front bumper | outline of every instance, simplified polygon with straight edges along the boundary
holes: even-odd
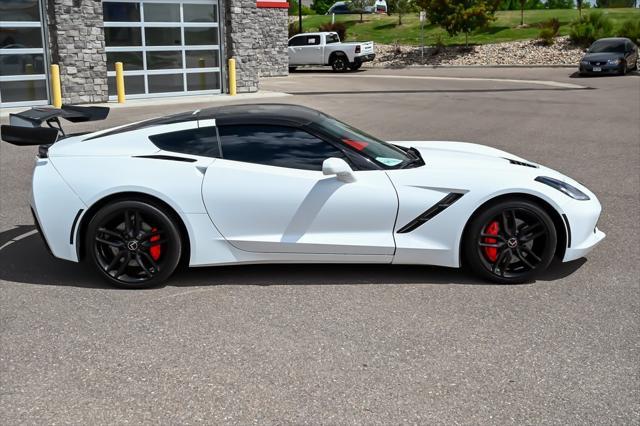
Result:
[[[597,228],[597,224],[601,211],[601,206],[599,202],[591,192],[590,195],[591,199],[587,201],[572,200],[562,206],[566,216],[567,236],[567,245],[564,256],[562,260],[566,262],[578,259],[584,256],[599,244],[605,238],[606,234]]]
[[[591,65],[586,65],[582,64],[579,66],[579,70],[580,74],[599,75],[614,74],[618,74],[623,71],[625,66],[624,63],[617,65],[603,65],[599,66]],[[600,71],[594,71],[594,67],[600,69]]]

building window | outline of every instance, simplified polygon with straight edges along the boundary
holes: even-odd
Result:
[[[125,81],[125,92],[132,97],[139,97],[186,93],[221,93],[219,13],[218,0],[159,0],[119,1],[103,0],[106,51],[107,55],[109,94],[113,97],[115,93],[115,62],[123,62]],[[129,86],[135,91],[130,93]],[[129,83],[130,78],[136,81]]]
[[[8,105],[12,106],[42,104],[47,104],[48,98],[45,52],[40,4],[38,0],[22,0],[18,1],[0,1],[0,101],[3,106]]]

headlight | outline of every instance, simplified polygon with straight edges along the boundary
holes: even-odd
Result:
[[[535,180],[541,183],[545,184],[554,188],[576,200],[590,200],[589,196],[588,196],[578,189],[571,185],[565,182],[550,177],[540,176],[535,179]]]
[[[620,59],[611,59],[606,62],[610,65],[617,65],[621,63]]]
[[[589,65],[589,61],[585,60],[581,60],[581,64],[585,65]]]

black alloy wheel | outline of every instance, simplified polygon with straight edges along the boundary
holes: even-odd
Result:
[[[347,58],[343,55],[339,55],[334,57],[331,64],[332,68],[335,72],[343,72],[347,70],[348,66]]]
[[[180,234],[172,216],[159,207],[142,201],[119,201],[104,207],[95,214],[89,223],[86,236],[86,245],[91,261],[104,278],[115,286],[125,288],[147,288],[159,285],[171,275],[178,265],[182,251]]]
[[[502,201],[488,208],[475,217],[469,225],[464,240],[464,258],[467,265],[477,274],[484,278],[497,283],[510,284],[528,282],[541,272],[547,269],[554,256],[557,240],[557,234],[552,220],[544,210],[530,200]]]

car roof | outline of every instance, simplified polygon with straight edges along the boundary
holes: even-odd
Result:
[[[145,129],[151,127],[197,120],[215,120],[216,125],[281,124],[295,125],[299,126],[318,121],[324,116],[319,111],[303,106],[288,104],[243,104],[239,105],[229,105],[213,107],[156,118],[123,126],[90,136],[84,140],[100,138],[111,135]]]
[[[607,38],[601,38],[593,42],[595,43],[601,41],[620,41],[618,42],[626,41],[630,41],[630,39],[621,37],[611,37]]]
[[[289,122],[299,124],[306,124],[317,121],[322,117],[322,113],[307,107],[288,104],[277,104],[255,104],[229,105],[204,109],[200,110],[197,114],[198,120],[207,119],[215,119],[217,125],[241,124],[273,123],[278,122]]]

